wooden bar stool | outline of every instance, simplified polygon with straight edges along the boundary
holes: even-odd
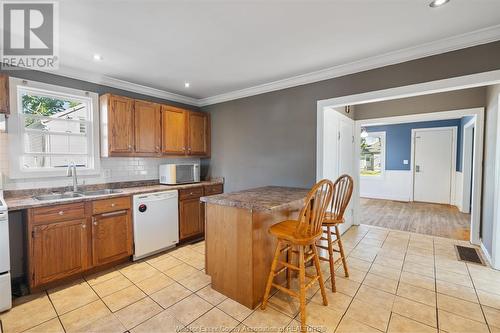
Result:
[[[320,241],[327,241],[327,246],[319,244],[315,246],[328,251],[328,258],[322,257],[320,255],[320,260],[329,261],[332,287],[332,292],[336,292],[335,277],[335,265],[340,261],[342,261],[345,277],[349,277],[349,274],[344,250],[339,229],[339,225],[344,222],[344,212],[348,205],[352,195],[353,187],[353,179],[348,175],[344,174],[335,181],[334,185],[330,211],[326,212],[322,225],[324,227],[323,232],[327,235],[320,238]],[[334,258],[334,253],[339,253],[341,257],[336,260]],[[332,235],[335,235],[335,240],[332,239]],[[338,244],[338,249],[333,246]]]
[[[299,298],[300,302],[301,331],[306,330],[306,290],[312,286],[317,280],[319,282],[324,305],[328,305],[322,273],[320,267],[319,256],[315,244],[322,237],[322,222],[329,204],[332,198],[333,188],[333,183],[329,180],[322,180],[313,186],[306,199],[304,206],[299,213],[298,220],[289,220],[278,223],[270,227],[269,232],[278,238],[274,255],[261,307],[264,310],[267,304],[271,288],[274,287],[294,297]],[[299,293],[290,289],[292,271],[297,271],[299,276]],[[286,270],[286,287],[273,282],[275,277]],[[316,275],[310,275],[306,274],[305,267],[306,263],[313,260],[316,270]],[[298,254],[298,266],[292,263],[293,254]],[[287,253],[287,262],[279,260],[280,254]],[[311,279],[306,283],[305,278]],[[281,266],[277,269],[278,264]]]

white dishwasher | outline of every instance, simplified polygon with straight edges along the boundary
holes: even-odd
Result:
[[[178,193],[175,189],[174,191],[166,191],[133,196],[133,219],[134,241],[135,248],[133,258],[134,261],[162,251],[173,246],[178,243],[179,239],[178,208]]]

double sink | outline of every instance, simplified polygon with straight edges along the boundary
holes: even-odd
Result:
[[[86,191],[73,192],[55,193],[33,196],[34,199],[41,201],[58,200],[63,199],[78,198],[88,196],[96,196],[114,194],[123,192],[121,190],[113,189],[104,189],[100,190]]]

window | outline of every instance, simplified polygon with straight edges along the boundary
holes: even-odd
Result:
[[[360,149],[361,153],[360,160],[360,175],[369,177],[380,176],[383,174],[385,166],[385,132],[368,132],[366,137],[361,137],[361,145]]]
[[[85,174],[98,172],[99,161],[97,147],[98,138],[94,138],[96,131],[97,94],[92,94],[77,90],[35,82],[11,78],[11,101],[14,101],[12,118],[8,124],[12,123],[11,156],[17,156],[17,158],[12,158],[11,177],[59,176],[64,174],[68,165],[73,162]]]

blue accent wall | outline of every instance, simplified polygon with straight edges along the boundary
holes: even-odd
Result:
[[[385,170],[410,170],[410,166],[412,162],[411,157],[411,129],[428,128],[457,126],[457,151],[456,155],[457,161],[457,171],[462,171],[462,137],[463,127],[472,117],[464,117],[461,119],[455,119],[434,121],[430,121],[388,125],[372,126],[366,127],[367,132],[385,132],[386,150]],[[403,164],[403,160],[407,160],[410,162],[407,165]]]

